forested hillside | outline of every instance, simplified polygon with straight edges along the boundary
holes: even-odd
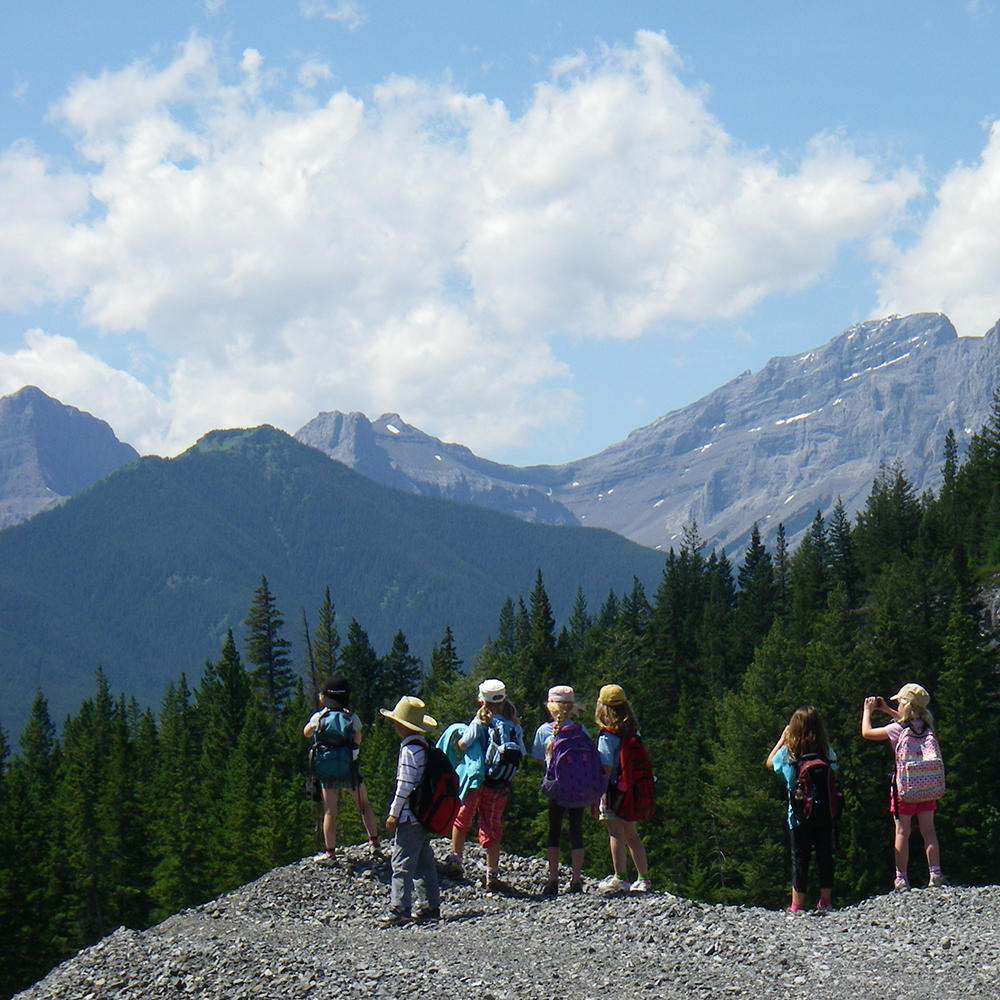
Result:
[[[361,762],[378,815],[383,816],[396,748],[376,709],[416,686],[442,724],[471,716],[477,679],[503,677],[530,734],[541,719],[541,697],[551,683],[573,683],[590,712],[601,683],[622,683],[635,705],[660,781],[656,816],[642,826],[655,886],[699,899],[781,906],[787,889],[783,788],[763,760],[794,708],[808,702],[820,708],[839,758],[846,808],[840,830],[835,891],[838,903],[886,890],[891,884],[891,822],[886,806],[888,750],[857,735],[863,698],[915,680],[930,689],[950,781],[938,814],[944,871],[954,883],[996,882],[1000,855],[999,773],[985,761],[1000,738],[996,635],[981,602],[1000,564],[1000,396],[960,467],[952,434],[943,443],[943,485],[939,495],[916,496],[902,468],[884,468],[853,524],[838,507],[828,522],[818,515],[798,548],[762,546],[757,531],[737,562],[703,548],[694,525],[667,558],[660,582],[651,594],[640,584],[607,597],[579,590],[573,611],[561,625],[554,620],[542,563],[531,590],[498,603],[494,636],[467,665],[459,662],[450,630],[444,629],[424,670],[402,635],[380,656],[357,619],[344,625],[328,595],[311,615],[305,677],[292,671],[303,638],[282,613],[282,595],[261,578],[248,602],[245,649],[228,637],[193,690],[182,676],[166,691],[157,712],[143,710],[99,675],[92,695],[57,738],[43,697],[37,698],[17,754],[3,752],[0,896],[3,990],[29,982],[61,957],[121,924],[140,927],[315,848],[314,807],[299,796],[305,757],[301,728],[312,708],[314,679],[337,667],[353,677],[357,694],[352,704],[368,726]],[[517,779],[505,819],[504,850],[533,854],[543,845],[544,817],[537,770],[527,763]],[[606,836],[597,822],[587,822],[587,868],[600,875],[608,870]],[[341,810],[341,840],[359,839],[362,830],[347,799]],[[916,885],[926,876],[919,851],[912,851],[911,876]]]
[[[266,574],[289,619],[288,638],[298,638],[303,609],[314,608],[329,585],[344,621],[359,619],[382,651],[401,629],[414,650],[425,659],[447,623],[452,625],[459,654],[468,660],[491,633],[498,606],[507,595],[529,589],[536,569],[544,566],[551,600],[565,617],[578,585],[600,596],[629,585],[633,576],[654,586],[665,557],[608,531],[535,525],[471,506],[409,495],[375,483],[271,427],[213,432],[176,459],[144,458],[115,472],[60,507],[0,533],[0,724],[20,730],[38,686],[47,694],[53,715],[60,723],[91,692],[94,669],[102,666],[112,686],[136,696],[143,707],[157,703],[168,681],[185,671],[195,681],[206,658],[216,655],[230,628],[241,642],[246,605],[262,573]]]

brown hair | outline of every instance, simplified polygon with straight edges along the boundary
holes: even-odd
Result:
[[[817,710],[811,706],[802,706],[794,712],[789,722],[786,743],[790,758],[797,759],[808,754],[817,754],[825,758],[829,756],[829,745],[824,725]]]
[[[627,700],[622,703],[614,705],[608,705],[598,701],[595,707],[594,719],[596,724],[602,728],[611,730],[618,734],[627,735],[638,730],[638,723],[630,702]]]

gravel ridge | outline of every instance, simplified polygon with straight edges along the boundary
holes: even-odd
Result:
[[[350,998],[434,997],[452,1000],[555,1000],[618,997],[810,997],[822,1000],[911,997],[964,998],[997,996],[1000,979],[1000,887],[918,889],[883,895],[825,914],[791,914],[754,907],[705,904],[662,893],[601,895],[594,879],[585,879],[585,894],[543,899],[538,894],[546,873],[544,860],[504,855],[501,868],[510,891],[487,893],[481,886],[482,851],[472,844],[466,848],[466,880],[442,879],[442,921],[383,928],[378,921],[388,908],[389,865],[368,862],[366,845],[345,848],[337,865],[323,866],[306,859],[277,869],[217,899],[179,913],[143,932],[121,928],[58,966],[15,1000],[163,1000],[184,997],[230,1000],[339,996]],[[443,839],[437,845],[440,858],[448,847]]]

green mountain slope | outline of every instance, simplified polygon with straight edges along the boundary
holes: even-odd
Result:
[[[466,662],[495,629],[498,611],[506,596],[528,595],[540,567],[557,620],[566,618],[578,584],[595,610],[610,590],[630,590],[634,575],[651,591],[659,583],[663,556],[606,531],[529,524],[479,508],[408,495],[377,484],[271,427],[211,433],[176,459],[144,458],[115,472],[57,509],[0,533],[0,723],[16,737],[36,687],[41,687],[57,720],[92,692],[95,667],[102,665],[114,689],[136,695],[144,703],[158,703],[168,682],[184,671],[194,679],[207,659],[216,659],[229,626],[241,643],[243,619],[263,573],[286,621],[285,633],[301,656],[301,609],[313,624],[325,587],[329,584],[342,635],[352,616],[366,629],[378,653],[386,652],[396,629],[403,629],[413,652],[425,660],[449,623]]]

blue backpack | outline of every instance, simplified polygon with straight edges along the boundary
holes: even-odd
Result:
[[[495,713],[492,718],[488,727],[488,740],[484,755],[485,769],[484,784],[490,787],[509,787],[523,759],[523,754],[518,740],[515,724],[504,716]]]
[[[314,732],[314,743],[311,751],[313,769],[319,777],[334,779],[346,779],[350,774],[354,745],[354,731],[351,714],[343,710],[329,710],[320,717]]]
[[[565,723],[552,739],[545,774],[541,787],[542,793],[562,807],[575,808],[590,805],[600,799],[604,791],[606,782],[597,748],[585,730],[578,723]]]

